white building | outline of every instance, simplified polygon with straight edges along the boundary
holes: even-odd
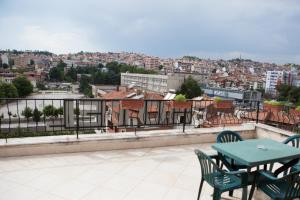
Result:
[[[276,92],[276,87],[279,83],[283,83],[284,71],[267,71],[266,82],[266,84],[265,91],[270,93],[275,94]]]
[[[134,85],[144,90],[157,92],[160,93],[166,93],[171,89],[173,89],[178,90],[184,81],[184,77],[173,75],[175,74],[162,75],[150,74],[146,74],[126,73],[121,73],[121,85],[124,86]]]
[[[9,58],[6,54],[2,54],[1,56],[2,64],[7,64],[8,66],[9,62]]]

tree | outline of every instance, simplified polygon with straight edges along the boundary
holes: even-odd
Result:
[[[25,77],[24,76],[20,76],[16,78],[13,81],[14,86],[17,88],[18,93],[20,97],[23,97],[29,95],[33,90],[33,86],[29,80]]]
[[[43,113],[45,117],[51,117],[49,116],[57,117],[56,112],[56,108],[55,107],[51,105],[48,105],[44,107],[43,112]]]
[[[49,73],[49,77],[51,81],[59,81],[59,82],[63,81],[64,77],[64,74],[62,70],[61,71],[58,67],[54,67],[50,69]]]
[[[89,83],[90,83],[90,78],[87,76],[82,76],[80,80],[79,89],[80,92],[84,93],[84,95],[92,98],[92,96],[93,98],[92,89]]]
[[[39,122],[43,113],[36,108],[33,110],[32,118],[33,116],[33,121],[38,122]]]
[[[66,66],[67,68],[67,64],[65,63],[61,60],[60,60],[56,67],[61,70],[63,71]]]
[[[60,107],[56,109],[55,112],[57,116],[59,115],[63,115],[64,111],[63,112],[63,107]]]
[[[30,119],[28,118],[32,117],[33,113],[32,114],[32,109],[30,107],[26,107],[22,112],[21,115],[23,115],[26,119]]]
[[[65,76],[65,80],[69,82],[76,82],[77,80],[77,73],[75,68],[73,67],[71,67],[68,71]]]
[[[18,93],[17,89],[13,84],[7,83],[0,83],[0,97],[3,98],[15,98],[19,96]]]
[[[40,90],[46,90],[47,89],[44,83],[40,81],[39,80],[36,84],[36,87]]]
[[[195,97],[200,96],[204,93],[203,92],[198,84],[196,80],[194,80],[190,75],[184,82],[181,86],[179,91],[176,93],[181,94],[183,94],[187,97],[185,98],[191,99]]]

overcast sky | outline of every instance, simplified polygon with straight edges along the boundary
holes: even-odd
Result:
[[[143,53],[163,57],[179,57],[185,55],[192,55],[204,58],[222,58],[227,59],[239,57],[263,61],[271,61],[279,63],[293,62],[300,63],[300,0],[294,0],[153,0],[0,0],[0,49],[16,49],[20,50],[29,49],[47,50],[56,53],[65,53],[83,51],[123,51]]]

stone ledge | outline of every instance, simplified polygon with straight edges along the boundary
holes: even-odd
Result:
[[[212,128],[189,129],[184,133],[179,130],[168,130],[137,132],[136,136],[134,132],[130,132],[118,134],[105,134],[81,135],[77,140],[75,135],[69,136],[54,136],[30,138],[20,138],[10,139],[6,145],[5,141],[1,141],[0,148],[0,157],[37,155],[60,153],[69,153],[89,151],[112,150],[159,147],[166,146],[185,145],[190,144],[213,143],[215,142],[217,133],[225,129],[222,127]],[[255,138],[255,126],[252,124],[244,124],[240,126],[228,127],[225,128],[231,130],[240,132],[243,138]]]

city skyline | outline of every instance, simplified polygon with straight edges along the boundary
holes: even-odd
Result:
[[[196,56],[201,58],[222,59],[228,59],[240,57],[260,61],[280,63],[300,63],[299,38],[300,28],[298,24],[300,17],[300,3],[293,0],[284,1],[274,0],[263,2],[255,0],[250,2],[233,0],[229,1],[188,0],[184,2],[178,1],[142,1],[132,0],[120,1],[116,0],[110,1],[100,1],[88,0],[80,3],[66,0],[64,1],[38,2],[31,0],[20,1],[14,0],[10,1],[0,0],[0,6],[3,10],[0,14],[0,24],[2,28],[0,35],[1,40],[0,49],[34,49],[47,50],[56,54],[65,53],[73,53],[81,51],[102,52],[131,52],[142,53],[153,56],[177,58],[186,55]]]

